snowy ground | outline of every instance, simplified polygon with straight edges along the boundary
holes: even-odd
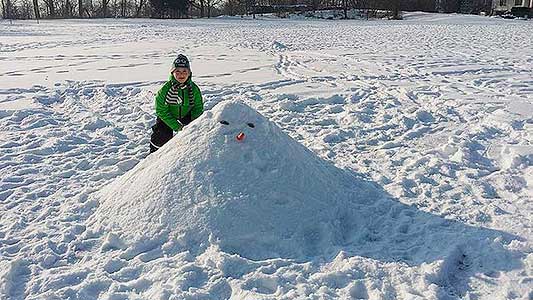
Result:
[[[533,28],[531,21],[503,20],[473,16],[417,14],[407,14],[405,21],[292,21],[215,19],[211,20],[85,20],[0,23],[0,299],[456,299],[533,299],[533,213]],[[299,258],[281,257],[255,260],[222,251],[215,242],[200,249],[176,249],[155,239],[121,246],[117,238],[87,225],[100,203],[91,195],[143,161],[148,151],[149,128],[154,121],[153,96],[167,76],[170,62],[179,51],[190,56],[195,80],[202,89],[208,110],[222,101],[239,97],[308,148],[337,167],[358,173],[379,188],[380,199],[363,208],[368,214],[359,232],[348,238],[345,246],[321,255]]]

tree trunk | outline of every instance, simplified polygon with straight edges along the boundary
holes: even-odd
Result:
[[[41,18],[40,13],[39,7],[38,0],[33,0],[33,5],[35,17],[38,21]]]
[[[347,10],[348,10],[347,5],[347,0],[343,0],[342,3],[343,9],[344,19],[348,19]]]
[[[6,0],[6,15],[7,19],[11,19],[10,20],[13,18],[12,13],[12,9],[11,5],[12,5],[10,0]]]
[[[65,5],[63,11],[63,16],[61,17],[67,17],[67,18],[71,16],[71,11],[72,11],[71,7],[70,0],[66,0],[65,3]]]
[[[83,18],[83,0],[78,0],[78,14],[79,18]]]
[[[140,0],[139,5],[137,9],[135,17],[138,18],[142,9],[143,3],[144,5],[144,0]]]
[[[48,10],[48,13],[51,18],[52,18],[56,17],[56,13],[54,5],[54,1],[52,0],[46,0],[45,3]]]
[[[107,16],[107,12],[109,0],[103,0],[102,3],[102,8],[103,18],[106,18]]]
[[[5,19],[7,19],[7,14],[6,5],[4,1],[5,0],[1,0],[2,8],[2,17]]]
[[[393,3],[393,14],[392,18],[396,20],[399,20],[400,18],[400,9],[401,5],[400,0],[394,0]]]

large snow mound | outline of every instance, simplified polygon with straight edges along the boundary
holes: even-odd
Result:
[[[313,255],[335,245],[342,245],[357,215],[355,205],[369,202],[378,195],[372,185],[322,159],[287,135],[277,126],[248,106],[238,101],[226,101],[219,104],[196,120],[162,148],[102,190],[99,194],[100,205],[95,215],[96,224],[120,231],[123,238],[138,240],[156,236],[176,238],[186,245],[204,245],[208,242],[216,242],[224,251],[255,259],[273,257],[294,257]],[[240,133],[244,134],[243,141],[235,138]]]

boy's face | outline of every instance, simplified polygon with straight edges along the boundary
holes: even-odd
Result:
[[[172,73],[174,77],[178,82],[183,84],[184,83],[186,82],[190,74],[190,70],[187,68],[181,67],[177,67]]]

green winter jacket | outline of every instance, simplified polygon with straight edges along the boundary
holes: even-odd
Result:
[[[169,80],[161,87],[156,96],[156,115],[167,125],[176,132],[181,130],[184,125],[197,118],[202,114],[204,110],[202,96],[199,88],[192,80],[192,74],[187,81],[187,86],[191,87],[194,103],[192,110],[189,101],[189,92],[187,87],[179,89],[179,97],[184,100],[179,104],[169,103],[166,100],[168,91],[169,91],[172,85],[179,85],[178,81],[171,74]]]

